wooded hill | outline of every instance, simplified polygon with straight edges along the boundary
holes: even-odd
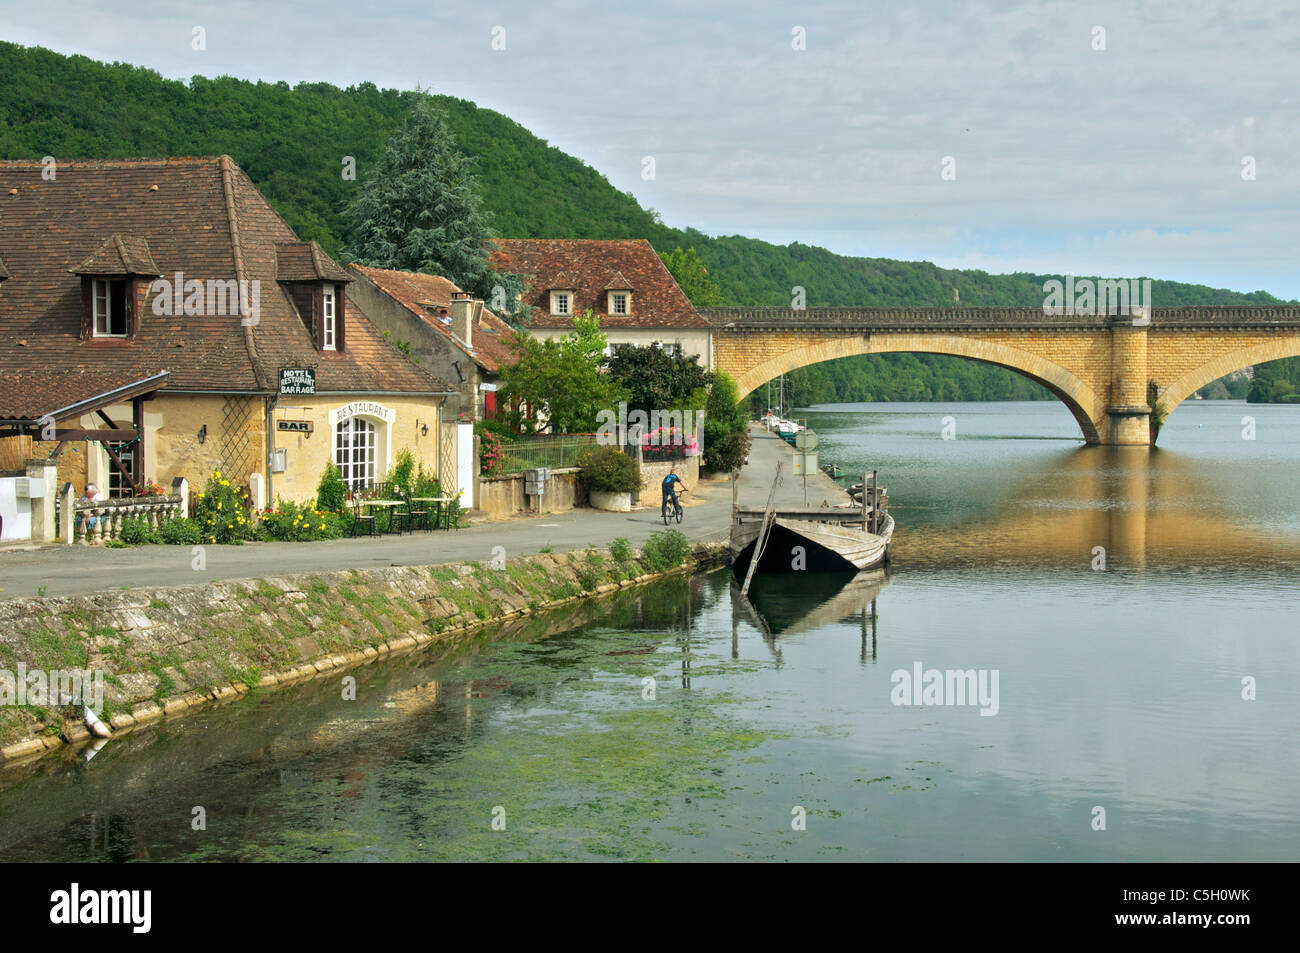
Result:
[[[314,239],[339,259],[348,234],[340,213],[358,186],[342,176],[345,156],[355,158],[359,178],[409,112],[417,93],[380,89],[369,83],[343,89],[324,83],[270,83],[196,76],[187,83],[164,78],[152,70],[0,42],[0,158],[66,159],[229,154],[239,163],[302,239]],[[965,306],[1038,306],[1047,276],[944,269],[929,263],[845,256],[798,243],[780,246],[740,236],[708,236],[696,230],[671,228],[587,164],[551,146],[508,117],[461,99],[437,96],[461,149],[476,159],[482,193],[496,233],[502,237],[647,238],[659,252],[693,246],[728,304],[789,306],[793,286],[806,288],[806,306],[951,306],[956,292]],[[974,399],[969,381],[979,378],[978,393],[1020,397],[1025,383],[1008,372],[981,365],[974,372],[952,373],[963,361],[929,358],[905,362],[908,372],[925,378],[923,390],[936,399]],[[851,358],[853,373],[818,374],[820,399],[862,399],[853,395],[890,393],[878,371],[886,362]],[[1273,303],[1279,300],[1262,291],[1247,294],[1155,279],[1152,297],[1163,305]]]

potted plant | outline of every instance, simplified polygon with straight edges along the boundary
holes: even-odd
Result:
[[[580,469],[579,482],[587,489],[590,503],[594,508],[619,512],[629,512],[632,507],[632,496],[643,487],[643,479],[635,459],[624,454],[619,448],[606,446],[587,452],[578,461]]]

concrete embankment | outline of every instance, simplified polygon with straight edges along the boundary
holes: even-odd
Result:
[[[16,674],[20,663],[29,671],[102,670],[104,677],[103,717],[117,734],[212,704],[234,701],[252,691],[343,673],[347,669],[436,643],[445,645],[481,627],[717,563],[726,556],[724,544],[698,544],[672,567],[660,551],[619,562],[607,549],[541,554],[510,560],[498,569],[479,562],[306,573],[178,587],[142,589],[0,603],[0,669]],[[30,705],[0,708],[0,766],[37,757],[68,744],[79,745],[92,740],[75,708]]]

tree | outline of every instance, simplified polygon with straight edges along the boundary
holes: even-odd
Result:
[[[509,415],[517,431],[532,432],[539,420],[554,433],[588,433],[596,431],[599,411],[613,409],[625,398],[625,391],[614,378],[603,370],[606,339],[592,310],[575,319],[574,331],[562,339],[537,339],[518,331],[514,339],[518,361],[500,368],[500,385],[513,402],[524,402],[534,414],[532,421],[523,417],[521,410],[510,411]]]
[[[346,251],[358,262],[374,267],[437,274],[484,299],[492,300],[497,287],[504,291],[504,300],[511,306],[524,285],[518,276],[498,274],[489,263],[492,234],[473,169],[475,161],[459,151],[445,115],[427,94],[420,94],[403,130],[389,139],[382,155],[372,166],[359,192],[343,213],[351,229]]]
[[[609,373],[627,393],[628,410],[660,411],[704,409],[704,392],[712,381],[712,374],[704,370],[696,357],[682,354],[669,355],[659,348],[617,345],[607,363]]]
[[[693,246],[685,250],[678,246],[671,253],[660,253],[660,257],[678,285],[694,305],[702,307],[723,305],[724,299],[721,290],[717,284],[709,275],[707,269],[700,260]]]
[[[749,452],[750,446],[747,415],[739,400],[737,384],[726,372],[720,370],[713,373],[713,384],[709,393],[705,416],[703,466],[715,472],[729,472],[740,468]]]

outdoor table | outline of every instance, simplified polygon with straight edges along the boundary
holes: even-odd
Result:
[[[396,500],[372,500],[360,500],[360,506],[365,507],[381,507],[389,509],[389,518],[384,532],[391,532],[392,528],[394,508],[404,505],[404,501]]]

